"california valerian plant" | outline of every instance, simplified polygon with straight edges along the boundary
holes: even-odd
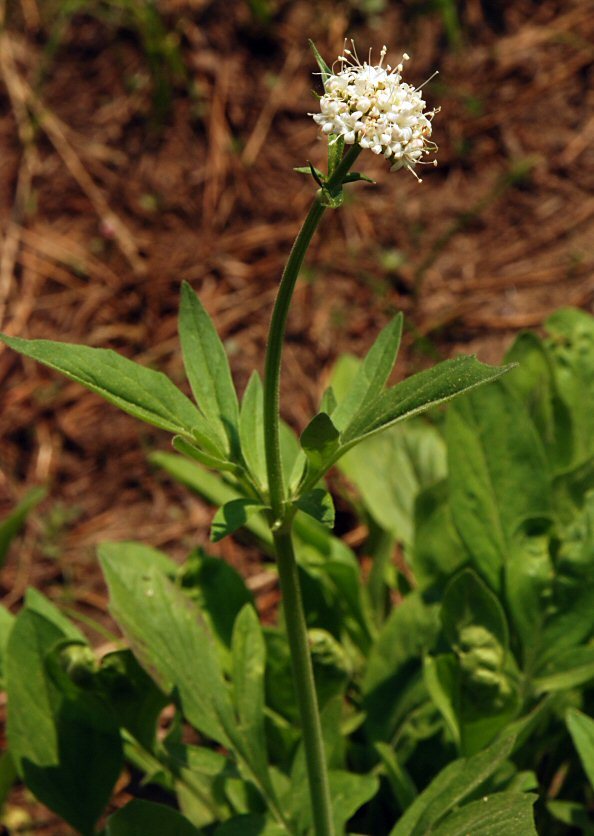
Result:
[[[279,417],[279,384],[284,333],[293,290],[310,241],[326,209],[340,207],[344,188],[365,176],[351,169],[363,147],[388,157],[393,167],[413,170],[435,146],[430,142],[432,117],[418,91],[401,80],[402,66],[373,66],[346,50],[335,74],[315,52],[325,86],[316,120],[328,138],[328,171],[304,167],[319,187],[287,262],[272,315],[263,382],[255,372],[239,400],[224,349],[207,313],[189,284],[182,287],[179,320],[182,355],[194,402],[166,377],[108,350],[3,336],[5,344],[85,385],[128,413],[171,433],[178,455],[162,454],[158,462],[219,504],[210,535],[215,541],[244,527],[275,557],[282,593],[282,628],[261,628],[246,585],[229,567],[199,550],[180,569],[162,553],[139,544],[106,544],[99,550],[112,612],[128,643],[98,659],[78,629],[41,595],[32,590],[16,620],[4,611],[0,623],[9,711],[8,734],[11,766],[34,793],[84,835],[93,833],[125,761],[176,798],[181,812],[138,799],[107,819],[105,836],[132,834],[338,834],[346,831],[373,834],[532,833],[533,773],[519,771],[511,761],[544,712],[540,697],[553,690],[541,681],[560,675],[550,655],[562,623],[562,603],[540,622],[542,659],[528,639],[540,609],[520,558],[527,553],[543,561],[551,542],[567,542],[566,563],[583,559],[570,525],[582,526],[583,485],[562,439],[567,408],[548,377],[531,413],[520,419],[511,385],[495,383],[481,408],[482,388],[448,416],[447,444],[455,452],[445,468],[441,435],[414,416],[499,378],[513,366],[490,367],[469,356],[447,361],[388,387],[403,328],[400,314],[383,330],[364,360],[337,378],[298,440]],[[323,478],[335,464],[361,485],[362,509],[375,533],[375,562],[368,587],[361,586],[355,555],[331,534],[335,510]],[[513,434],[519,426],[535,444],[527,460],[538,485],[510,493],[490,475],[511,466],[515,449],[502,438],[486,441],[489,415]],[[395,494],[401,504],[392,529],[381,500],[369,500],[373,481],[356,476],[371,450],[395,444]],[[390,579],[389,550],[398,539],[419,575],[418,591]],[[552,434],[559,479],[554,493],[550,463],[536,440],[540,431]],[[592,664],[583,644],[592,631],[572,625],[570,643],[586,666]],[[570,722],[581,755],[590,729],[576,712]],[[166,734],[157,735],[160,712],[173,703],[177,714]],[[407,493],[396,476],[405,472],[407,456],[417,481]],[[561,529],[554,529],[553,496],[568,509]],[[199,733],[199,743],[186,743],[184,721]],[[547,587],[549,569],[539,563],[548,597],[566,594]],[[391,608],[391,588],[397,586],[404,602]],[[413,417],[405,436],[396,426]],[[438,755],[423,755],[428,740]]]

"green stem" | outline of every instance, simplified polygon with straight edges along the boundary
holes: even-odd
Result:
[[[266,457],[271,506],[275,523],[281,521],[284,515],[285,491],[282,472],[279,433],[279,389],[282,354],[287,318],[294,289],[308,247],[326,208],[322,202],[323,195],[318,191],[294,243],[282,276],[271,320],[265,364],[264,395],[264,417]],[[327,191],[332,192],[340,185],[361,150],[358,146],[354,145],[347,152],[326,185]]]
[[[290,531],[277,531],[273,534],[278,563],[278,568],[283,597],[283,605],[287,636],[291,653],[291,662],[300,715],[315,836],[335,836],[327,769],[318,704],[303,607],[297,566]]]
[[[308,247],[325,210],[324,195],[321,189],[316,195],[295,241],[282,276],[271,320],[265,364],[264,395],[264,425],[266,460],[271,509],[271,525],[278,564],[288,642],[301,723],[312,811],[313,827],[316,836],[334,836],[331,801],[321,725],[299,580],[292,539],[292,509],[284,506],[286,498],[280,450],[280,438],[279,389],[282,354],[287,318],[294,289]],[[333,196],[339,191],[345,177],[361,150],[358,146],[351,146],[326,183],[325,191]]]

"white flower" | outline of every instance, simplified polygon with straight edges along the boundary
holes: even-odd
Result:
[[[391,170],[406,168],[416,175],[414,168],[427,154],[437,151],[437,146],[430,139],[432,131],[432,119],[437,110],[427,111],[420,90],[402,81],[403,62],[394,67],[382,65],[388,48],[381,49],[379,65],[374,66],[369,62],[360,63],[353,43],[353,51],[345,49],[344,54],[337,59],[341,66],[339,71],[326,76],[324,93],[320,100],[320,113],[311,114],[325,135],[343,136],[345,143],[351,145],[356,143],[378,155],[382,154],[392,162]],[[410,59],[405,53],[402,61]]]

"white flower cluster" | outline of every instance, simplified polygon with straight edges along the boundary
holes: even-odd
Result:
[[[381,49],[379,65],[374,66],[369,62],[360,63],[353,43],[353,51],[345,49],[344,54],[337,59],[341,66],[341,70],[326,77],[324,85],[325,91],[320,100],[321,113],[311,114],[325,135],[342,136],[346,144],[358,144],[376,154],[382,154],[392,162],[392,171],[404,167],[416,175],[413,168],[424,156],[437,150],[437,146],[430,139],[432,131],[431,120],[437,111],[424,111],[425,103],[418,89],[402,81],[402,62],[394,68],[382,65],[388,48]],[[403,61],[410,57],[404,53]]]

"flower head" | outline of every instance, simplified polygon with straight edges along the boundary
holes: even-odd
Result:
[[[403,62],[394,67],[382,65],[388,48],[382,48],[378,65],[371,65],[371,51],[368,60],[361,65],[352,41],[353,50],[344,49],[344,54],[337,58],[341,70],[325,75],[324,92],[320,100],[320,113],[310,114],[325,134],[343,138],[346,144],[357,144],[377,154],[382,154],[392,162],[391,170],[406,168],[416,175],[414,167],[424,156],[437,150],[437,146],[430,139],[432,131],[432,119],[437,110],[427,111],[420,90],[402,81]],[[402,62],[410,57],[404,53]]]

